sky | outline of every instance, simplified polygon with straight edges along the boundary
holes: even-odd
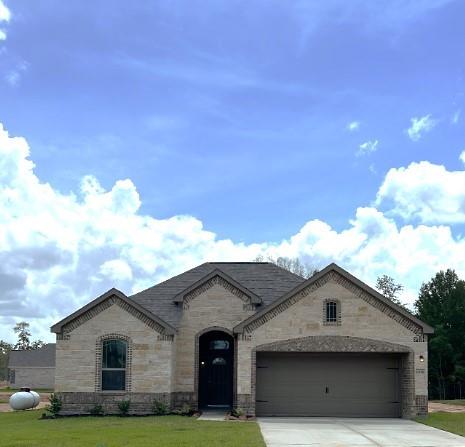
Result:
[[[118,1],[0,0],[0,339],[14,341],[12,328],[17,321],[30,321],[34,338],[54,341],[48,327],[114,286],[129,295],[206,261],[251,261],[259,255],[296,257],[320,269],[334,261],[372,286],[379,275],[386,273],[405,286],[402,298],[411,307],[421,285],[441,269],[452,268],[465,279],[465,2],[459,0],[247,1]]]

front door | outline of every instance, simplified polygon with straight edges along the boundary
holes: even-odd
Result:
[[[199,405],[201,408],[214,407],[232,407],[233,389],[234,339],[227,333],[220,331],[211,331],[201,336],[199,342]]]

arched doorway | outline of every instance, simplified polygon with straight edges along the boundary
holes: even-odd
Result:
[[[234,360],[234,341],[233,337],[225,332],[218,330],[213,330],[200,336],[199,341],[199,396],[199,408],[218,407],[231,407],[233,402],[233,382]]]

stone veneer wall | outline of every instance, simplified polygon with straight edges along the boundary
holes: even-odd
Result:
[[[172,337],[162,335],[152,327],[118,304],[117,299],[112,304],[88,320],[84,319],[79,326],[75,326],[69,331],[64,327],[65,336],[57,337],[55,390],[63,400],[63,414],[82,412],[88,412],[90,407],[96,404],[104,404],[109,412],[115,411],[118,400],[123,400],[129,396],[133,410],[141,412],[148,407],[148,400],[152,401],[156,396],[170,404],[170,394],[172,390],[173,362],[173,352],[174,346]],[[99,370],[99,343],[110,336],[125,339],[129,344],[127,375],[127,388],[125,392],[100,391]]]
[[[311,336],[335,335],[357,337],[388,342],[406,346],[413,352],[408,358],[408,364],[404,364],[402,376],[403,413],[407,418],[424,412],[424,396],[427,396],[427,346],[426,339],[418,328],[401,318],[394,319],[385,313],[383,307],[374,307],[365,297],[361,297],[354,288],[338,280],[336,275],[332,275],[317,288],[312,289],[305,293],[300,292],[298,297],[290,298],[294,305],[288,306],[284,304],[258,322],[252,325],[239,335],[238,347],[237,402],[242,404],[250,413],[254,414],[255,388],[255,350],[261,345],[272,342]],[[339,326],[324,325],[321,310],[324,299],[338,298],[341,304],[341,321]],[[420,364],[419,355],[424,355],[425,362]]]

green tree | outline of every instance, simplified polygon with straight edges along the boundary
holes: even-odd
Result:
[[[14,347],[15,350],[26,350],[30,349],[30,338],[31,334],[29,330],[29,323],[23,321],[16,324],[13,330],[17,336],[17,341]]]
[[[415,306],[418,317],[435,328],[435,333],[429,337],[429,371],[430,393],[433,397],[446,398],[448,386],[458,382],[465,384],[465,281],[459,279],[454,270],[449,269],[437,273],[430,281],[422,285]]]
[[[400,284],[395,282],[393,278],[387,275],[378,276],[375,287],[379,291],[385,296],[395,303],[405,308],[405,305],[400,301],[398,297],[399,293],[403,290],[403,286]]]
[[[30,324],[24,321],[16,324],[13,330],[17,336],[17,341],[13,348],[16,350],[30,350],[37,349],[41,348],[44,344],[44,342],[40,340],[36,340],[31,342],[30,337],[31,337],[31,333],[29,329]]]

